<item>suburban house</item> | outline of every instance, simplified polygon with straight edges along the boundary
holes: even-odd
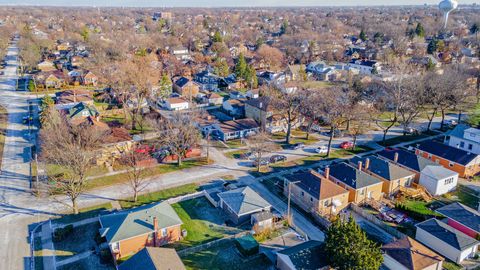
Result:
[[[398,191],[402,187],[409,187],[412,183],[416,174],[411,171],[397,165],[384,159],[373,156],[366,158],[354,158],[350,160],[354,165],[361,161],[363,165],[363,171],[376,177],[381,179],[383,181],[383,185],[382,192],[389,195],[394,193]]]
[[[287,129],[287,125],[285,120],[279,114],[275,114],[268,97],[261,97],[254,99],[250,99],[245,102],[245,116],[253,119],[259,123],[262,129],[270,133],[275,133],[283,131]],[[299,127],[300,121],[297,121],[297,123],[293,123],[293,128]]]
[[[256,226],[257,227],[261,230],[272,228],[274,224],[274,217],[272,213],[268,211],[263,211],[251,215],[251,223],[254,227]]]
[[[258,89],[251,89],[253,90],[248,90],[246,94],[246,97],[249,99],[255,99],[260,97],[260,95],[258,94],[260,94]]]
[[[88,105],[82,102],[78,102],[75,106],[71,107],[68,111],[65,112],[66,114],[67,119],[72,122],[75,123],[75,121],[83,121],[83,119],[89,117],[96,118],[100,115],[96,108],[92,105]]]
[[[189,108],[189,102],[186,100],[182,98],[167,98],[164,103],[164,107],[168,110],[172,111],[176,111],[185,110]]]
[[[219,206],[224,212],[227,216],[229,220],[236,224],[240,224],[251,220],[251,215],[261,212],[269,212],[272,206],[264,199],[258,194],[254,190],[247,186],[232,190],[218,193],[219,201]]]
[[[456,202],[437,209],[436,211],[446,217],[447,217],[447,224],[452,227],[458,230],[471,237],[478,239],[480,232],[480,212],[475,210],[460,203]]]
[[[330,267],[327,260],[328,256],[325,251],[323,242],[312,240],[287,248],[277,252],[276,268],[280,270],[300,270],[305,269],[326,270],[330,269]]]
[[[253,119],[247,118],[242,119],[227,121],[214,125],[215,132],[218,136],[220,140],[224,141],[236,139],[242,139],[255,134],[259,132],[260,128],[258,124]]]
[[[199,92],[199,85],[193,81],[185,77],[179,77],[181,78],[177,79],[173,85],[173,90],[182,96],[190,98],[191,97],[195,97]]]
[[[325,62],[321,61],[317,61],[315,62],[311,62],[311,63],[307,65],[306,71],[313,74],[313,76],[319,80],[324,81],[334,81],[340,78],[341,77],[341,73],[333,66],[326,65]]]
[[[84,85],[86,85],[97,86],[98,82],[98,77],[90,71],[84,75],[83,80]]]
[[[291,192],[291,200],[308,212],[316,212],[322,215],[335,215],[349,205],[349,191],[327,179],[328,172],[323,176],[313,171],[308,172],[300,172],[286,176],[286,181],[284,181],[284,187],[283,191],[286,196]]]
[[[223,97],[216,93],[209,93],[204,96],[204,101],[210,105],[222,105],[223,103]]]
[[[155,203],[106,215],[100,216],[100,235],[106,239],[112,254],[116,260],[136,253],[146,247],[157,247],[180,240],[181,236],[181,227],[182,221],[171,206],[166,200],[162,202]]]
[[[229,99],[225,101],[224,101],[222,105],[223,110],[227,112],[230,115],[240,118],[244,116],[245,114],[245,103],[246,99]]]
[[[59,71],[51,71],[49,72],[42,72],[39,74],[35,76],[35,82],[40,85],[41,85],[46,88],[60,88],[66,84],[65,76],[63,72]]]
[[[470,127],[466,125],[458,124],[454,129],[447,133],[445,139],[445,143],[452,147],[458,148],[472,153],[477,155],[480,154],[480,129]]]
[[[211,73],[209,69],[208,69],[196,74],[195,73],[194,80],[199,86],[200,90],[204,90],[217,92],[220,91],[219,84],[219,80],[220,78],[216,75],[212,73]]]
[[[92,92],[85,90],[75,89],[77,90],[68,90],[60,92],[55,93],[56,99],[57,108],[60,107],[64,106],[68,108],[72,107],[80,102],[82,102],[89,105],[93,105],[94,101],[92,96]],[[60,105],[62,106],[57,106]]]
[[[56,69],[55,64],[54,66],[53,62],[49,61],[45,60],[47,61],[43,61],[37,64],[37,68],[41,71],[44,72],[48,72],[55,71]]]
[[[171,53],[177,60],[182,61],[190,60],[191,58],[190,54],[188,49],[183,47],[178,47],[171,49]]]
[[[358,168],[357,168],[346,163],[340,163],[329,167],[329,169],[325,169],[324,174],[330,176],[327,178],[349,191],[349,201],[357,204],[369,200],[380,200],[382,196],[383,185],[383,181],[376,177],[362,171],[361,162],[359,162]]]
[[[445,168],[441,166],[433,165],[428,165],[421,172],[419,180],[419,184],[426,188],[429,193],[434,196],[438,196],[455,190],[457,186],[458,177],[458,173]]]
[[[431,140],[421,142],[416,145],[416,154],[423,157],[431,160],[446,168],[459,173],[459,177],[470,177],[476,175],[480,170],[480,156],[442,143]]]
[[[147,247],[141,250],[134,255],[118,266],[118,270],[136,270],[141,268],[143,270],[185,270],[186,268],[175,250],[171,248]]]
[[[480,242],[456,229],[439,220],[433,218],[417,224],[416,225],[417,229],[415,238],[428,247],[454,262],[459,264],[466,259],[474,256],[480,243]]]
[[[380,64],[376,61],[370,60],[352,59],[348,64],[349,68],[358,70],[360,74],[369,75],[376,73],[374,72],[379,72],[381,68]]]
[[[405,237],[384,245],[382,247],[384,261],[383,263],[388,269],[403,270],[442,270],[444,258],[410,237]]]

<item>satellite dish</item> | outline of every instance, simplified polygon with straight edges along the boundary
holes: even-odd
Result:
[[[445,21],[444,28],[447,28],[448,18],[451,11],[455,10],[458,6],[458,2],[454,0],[444,0],[439,3],[439,8],[444,14],[444,19]]]

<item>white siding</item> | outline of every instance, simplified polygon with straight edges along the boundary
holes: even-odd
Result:
[[[419,184],[425,187],[429,193],[435,196],[441,195],[452,191],[456,189],[458,178],[458,174],[452,177],[448,177],[443,179],[437,179],[421,171],[420,175]],[[445,181],[450,178],[453,178],[452,181]]]
[[[464,150],[465,151],[471,152],[475,154],[480,154],[480,144],[472,141],[470,140],[466,140],[462,138],[454,137],[450,137],[450,139],[448,143],[449,146]],[[469,149],[469,145],[471,145],[471,150]]]
[[[383,254],[384,260],[383,264],[389,269],[394,270],[409,270],[409,269],[405,267],[394,259],[388,255],[387,254]]]

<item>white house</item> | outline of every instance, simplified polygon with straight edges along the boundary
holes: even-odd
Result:
[[[382,69],[379,63],[375,61],[371,60],[363,60],[355,59],[351,61],[350,61],[348,65],[350,69],[356,69],[358,70],[360,74],[371,75],[375,69],[377,73],[378,72]]]
[[[169,98],[165,100],[164,107],[169,110],[174,111],[185,110],[189,108],[189,103],[185,99],[179,98]]]
[[[428,247],[445,257],[459,264],[466,259],[474,256],[480,243],[479,241],[457,230],[443,222],[433,218],[426,221],[416,224],[417,229],[415,238]]]
[[[180,61],[189,60],[191,59],[191,57],[188,49],[183,47],[172,48],[171,52],[176,58],[176,59]]]
[[[432,165],[428,165],[421,171],[419,179],[419,184],[425,187],[429,193],[435,196],[442,195],[446,193],[450,192],[456,189],[459,174],[441,166]]]
[[[470,126],[460,124],[456,126],[453,130],[449,132],[445,138],[445,143],[452,147],[454,147],[476,154],[480,154],[480,129],[474,128],[468,127]]]

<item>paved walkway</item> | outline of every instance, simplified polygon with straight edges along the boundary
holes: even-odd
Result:
[[[52,240],[52,236],[53,230],[51,226],[51,222],[47,222],[42,225],[41,236],[42,247],[43,265],[43,269],[50,269],[54,270],[56,269],[55,260],[56,262],[55,255],[55,249]]]
[[[67,259],[56,262],[56,267],[60,267],[77,261],[84,259],[90,256],[93,252],[94,251],[87,251],[82,253],[81,253],[71,256],[68,258]]]

